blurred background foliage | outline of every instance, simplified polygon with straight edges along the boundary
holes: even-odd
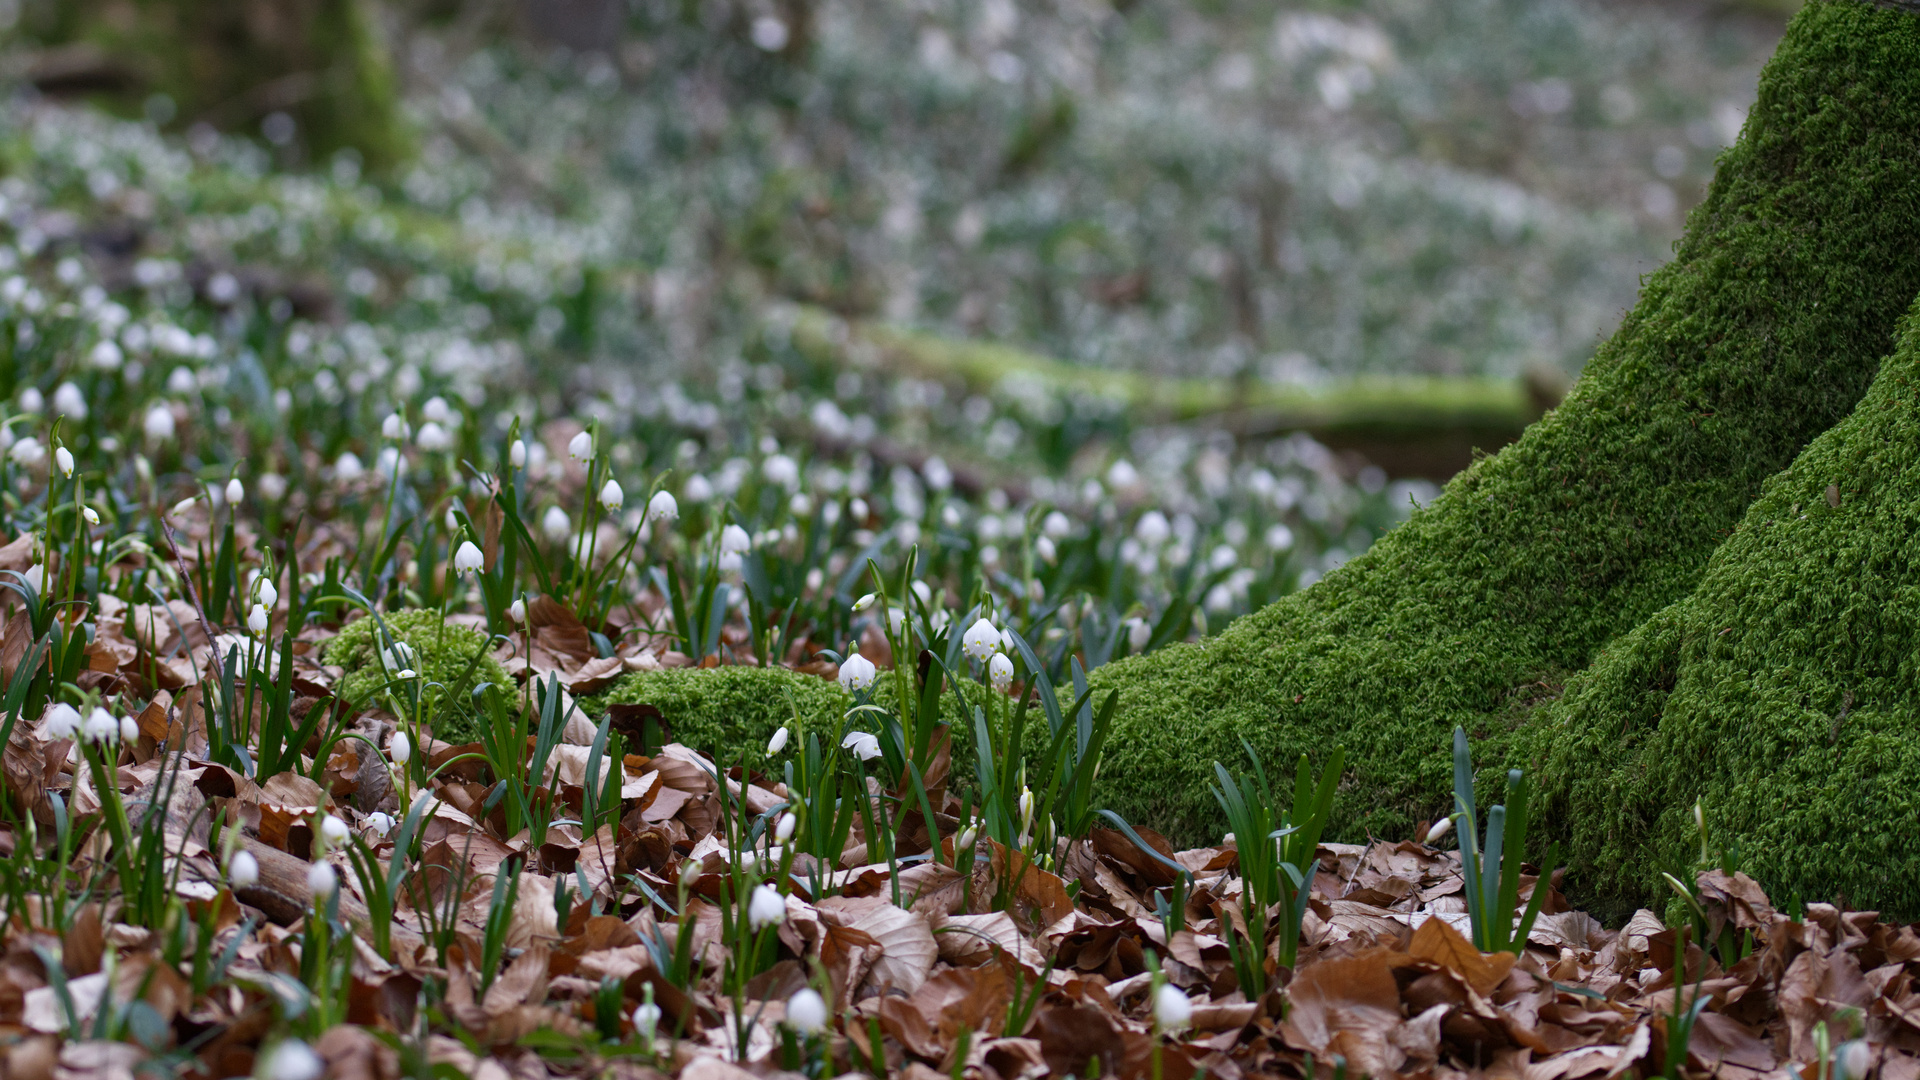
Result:
[[[1787,12],[1779,3],[1602,3],[1595,0],[1368,0],[1284,4],[1203,0],[0,0],[12,74],[45,95],[86,100],[211,146],[215,130],[254,138],[267,166],[348,173],[424,213],[476,227],[515,205],[564,225],[577,262],[533,315],[536,343],[567,361],[579,386],[642,374],[721,383],[768,338],[817,316],[841,320],[810,339],[819,363],[883,325],[896,346],[854,359],[1003,365],[1003,378],[1057,379],[1065,363],[1149,380],[1087,409],[1130,408],[1152,420],[1199,385],[1223,429],[1264,435],[1291,427],[1359,447],[1397,473],[1445,477],[1476,446],[1494,448],[1555,399],[1655,266],[1736,131]],[[436,282],[387,272],[350,302],[354,315]],[[1254,406],[1275,392],[1364,399],[1340,415]],[[1466,406],[1437,418],[1425,384],[1406,378],[1450,378]],[[982,361],[964,342],[1010,345]]]

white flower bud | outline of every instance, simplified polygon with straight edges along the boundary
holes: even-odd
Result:
[[[412,758],[413,744],[409,735],[404,730],[396,730],[390,738],[388,745],[388,756],[395,765],[404,765]]]
[[[514,623],[524,625],[527,618],[526,606],[524,598],[516,598],[509,606],[507,613],[509,619]]]
[[[249,852],[242,850],[234,854],[228,864],[229,885],[236,890],[249,888],[258,883],[260,874],[258,860]]]
[[[326,848],[332,848],[348,839],[349,831],[345,822],[337,816],[328,814],[321,817],[317,830]]]
[[[140,736],[138,722],[131,716],[124,716],[119,720],[120,736],[122,740],[130,743],[138,740]]]
[[[557,543],[564,541],[571,532],[571,521],[566,512],[556,505],[547,509],[542,517],[541,528],[546,537],[551,541]]]
[[[87,520],[88,524],[96,526],[99,525],[101,519],[97,511],[93,507],[89,506],[83,505],[82,510],[83,517]]]
[[[55,463],[61,473],[64,477],[71,478],[75,468],[75,463],[72,453],[63,445],[56,447],[54,453]]]
[[[854,653],[846,658],[840,665],[838,680],[843,689],[850,693],[856,693],[871,687],[877,675],[876,666],[859,653]]]
[[[81,731],[83,720],[78,710],[66,703],[57,703],[48,709],[42,721],[42,731],[49,738],[55,740],[72,739]]]
[[[748,909],[748,923],[750,928],[756,931],[783,921],[786,914],[785,901],[771,884],[762,884],[755,889],[750,898]]]
[[[851,610],[855,613],[864,612],[873,606],[876,601],[876,594],[869,592],[858,599],[852,606]]]
[[[972,659],[982,662],[988,661],[1000,643],[1000,631],[985,617],[979,619],[963,635],[963,652]]]
[[[789,740],[790,734],[788,727],[782,726],[775,731],[768,742],[766,752],[767,756],[771,757],[783,752]]]
[[[803,1036],[811,1036],[824,1029],[828,1020],[828,1007],[821,995],[811,988],[802,988],[788,1000],[785,1011],[786,1024]]]
[[[662,490],[655,493],[649,501],[647,508],[647,520],[652,521],[671,521],[679,519],[679,512],[676,499],[670,492]]]
[[[516,438],[509,448],[509,463],[512,468],[525,468],[527,460],[527,451],[525,442]]]
[[[1154,991],[1153,1010],[1157,1028],[1163,1032],[1178,1032],[1190,1026],[1192,1015],[1192,1005],[1186,994],[1177,987],[1170,984],[1163,984]]]
[[[583,431],[573,436],[569,443],[568,452],[575,461],[586,462],[593,457],[593,440],[590,433]]]
[[[1011,685],[1014,675],[1014,670],[1012,662],[1004,653],[995,652],[989,663],[989,676],[992,684],[996,689],[1004,691]]]
[[[620,485],[616,480],[609,478],[599,492],[599,500],[602,506],[606,511],[611,512],[618,510],[624,503],[624,493]]]
[[[244,501],[245,495],[245,488],[243,482],[238,477],[233,477],[226,483],[224,494],[229,505],[237,505]]]
[[[797,827],[797,818],[793,813],[789,812],[783,814],[776,823],[775,830],[775,838],[779,843],[784,844],[791,840]]]
[[[316,902],[324,902],[334,895],[338,887],[338,876],[332,866],[325,862],[318,862],[311,865],[307,873],[307,881],[311,894]]]
[[[247,619],[247,626],[249,631],[256,636],[264,634],[269,627],[269,613],[263,604],[255,603]]]
[[[377,837],[383,839],[388,836],[396,823],[395,817],[384,812],[376,812],[369,815],[366,820],[366,826],[368,831]]]
[[[1451,830],[1453,823],[1451,816],[1441,819],[1433,824],[1426,833],[1424,842],[1429,845],[1435,844],[1442,840]]]
[[[453,569],[459,573],[466,573],[481,570],[483,566],[483,556],[480,550],[470,539],[462,542],[455,554],[453,561]]]
[[[120,732],[119,722],[106,709],[96,706],[87,716],[82,725],[82,732],[88,742],[97,744],[114,742],[119,736]]]

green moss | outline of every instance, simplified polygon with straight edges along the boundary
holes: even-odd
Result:
[[[745,763],[749,768],[766,769],[765,747],[775,729],[790,722],[797,704],[804,731],[821,731],[825,739],[835,732],[854,700],[834,681],[777,668],[726,666],[707,669],[687,668],[635,673],[622,677],[606,694],[588,705],[594,712],[612,704],[646,703],[659,708],[674,740],[728,764]],[[958,723],[961,711],[949,692],[941,700],[942,719],[955,729],[954,768],[957,774],[973,775],[971,725]],[[891,703],[893,672],[881,672],[871,697],[878,703]],[[973,682],[964,685],[970,701],[980,702],[987,691]]]
[[[514,684],[487,647],[487,635],[476,629],[443,622],[439,610],[412,609],[380,615],[388,634],[415,650],[415,670],[420,673],[428,700],[430,725],[439,738],[456,744],[476,740],[478,729],[468,691],[485,682],[508,688]],[[335,691],[341,696],[357,701],[368,697],[386,678],[375,658],[375,621],[369,616],[348,623],[327,645],[324,654],[325,663],[341,666],[345,672]]]
[[[1124,694],[1101,793],[1112,808],[1189,842],[1223,828],[1208,788],[1210,762],[1239,760],[1242,736],[1272,763],[1343,744],[1350,763],[1331,836],[1404,835],[1414,820],[1450,809],[1449,730],[1460,723],[1477,739],[1477,759],[1493,765],[1507,758],[1511,731],[1529,712],[1514,705],[1553,696],[1561,673],[1584,669],[1600,647],[1693,590],[1711,555],[1770,476],[1855,406],[1889,347],[1896,322],[1920,281],[1920,18],[1850,0],[1818,0],[1800,13],[1763,76],[1757,103],[1669,264],[1646,279],[1640,301],[1593,359],[1567,400],[1496,457],[1481,459],[1451,482],[1435,503],[1319,584],[1240,620],[1215,639],[1101,667],[1093,681]]]
[[[1605,651],[1518,739],[1519,748],[1538,759],[1550,817],[1570,854],[1578,890],[1624,911],[1660,893],[1659,871],[1682,873],[1699,855],[1691,806],[1702,801],[1716,846],[1736,846],[1747,869],[1779,899],[1835,900],[1908,918],[1920,914],[1920,849],[1910,839],[1920,815],[1920,427],[1920,304],[1916,304],[1900,346],[1854,414],[1815,441],[1765,488],[1690,594]]]

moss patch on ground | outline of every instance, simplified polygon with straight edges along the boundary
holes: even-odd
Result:
[[[392,640],[406,643],[415,652],[415,670],[420,674],[435,735],[446,742],[461,743],[476,740],[479,730],[468,691],[484,682],[510,689],[514,684],[489,650],[487,634],[469,627],[444,622],[439,611],[431,609],[408,609],[379,616]],[[375,657],[375,619],[365,616],[345,625],[327,644],[323,656],[325,662],[345,669],[335,693],[350,700],[364,700],[388,678]]]
[[[1702,802],[1714,845],[1738,848],[1745,868],[1781,900],[1836,901],[1910,918],[1920,914],[1920,848],[1911,839],[1920,815],[1920,449],[1920,304],[1901,343],[1854,414],[1813,442],[1786,471],[1771,479],[1734,534],[1716,551],[1697,589],[1609,648],[1525,729],[1516,746],[1538,760],[1548,816],[1569,853],[1579,892],[1621,912],[1661,895],[1660,870],[1688,880],[1699,846],[1691,806]]]
[[[1510,756],[1510,734],[1562,673],[1584,669],[1601,646],[1692,591],[1710,557],[1772,475],[1855,407],[1891,344],[1895,324],[1920,285],[1920,17],[1851,0],[1814,0],[1799,13],[1763,76],[1757,103],[1669,264],[1647,279],[1639,303],[1590,363],[1566,402],[1496,457],[1482,459],[1451,482],[1435,503],[1316,586],[1242,619],[1217,638],[1098,668],[1093,682],[1124,695],[1101,784],[1106,804],[1187,844],[1217,837],[1224,824],[1209,792],[1211,762],[1240,762],[1243,736],[1272,764],[1344,745],[1350,762],[1330,839],[1404,835],[1414,820],[1450,810],[1449,730],[1461,723],[1476,740],[1476,759],[1493,766]]]
[[[673,740],[730,765],[743,764],[752,769],[777,771],[781,762],[769,760],[764,751],[774,731],[792,721],[797,706],[802,732],[819,731],[824,740],[840,729],[842,719],[856,701],[835,682],[779,668],[725,666],[707,669],[687,668],[632,673],[621,678],[604,696],[587,705],[594,714],[613,704],[650,704],[659,709]],[[941,699],[942,719],[954,726],[954,773],[972,776],[971,726],[960,723],[960,708],[949,690]],[[870,697],[877,703],[891,704],[893,671],[881,672]],[[982,701],[986,691],[976,683],[964,685],[970,702]],[[871,730],[873,721],[860,719],[848,726]]]

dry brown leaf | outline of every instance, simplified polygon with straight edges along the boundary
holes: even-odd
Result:
[[[1481,954],[1467,939],[1440,918],[1427,918],[1415,929],[1407,950],[1409,956],[1438,964],[1458,974],[1476,994],[1487,996],[1505,979],[1516,959],[1515,954],[1504,952]]]

